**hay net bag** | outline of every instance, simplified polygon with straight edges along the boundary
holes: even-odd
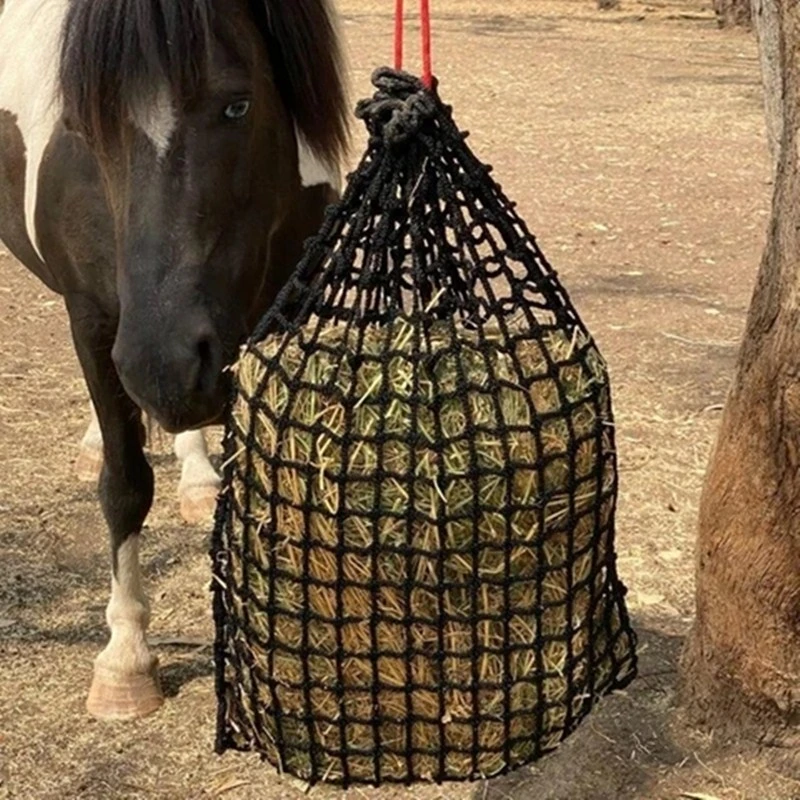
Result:
[[[235,366],[236,394],[227,424],[225,486],[218,510],[214,549],[219,749],[256,750],[279,768],[305,780],[343,783],[468,779],[495,775],[536,759],[568,735],[602,694],[626,684],[635,674],[634,640],[615,567],[613,535],[617,477],[608,377],[602,357],[530,233],[485,166],[474,156],[437,93],[406,73],[382,69],[372,77],[378,92],[356,108],[370,134],[367,152],[290,280]]]

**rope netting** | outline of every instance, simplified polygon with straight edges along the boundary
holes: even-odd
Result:
[[[528,229],[485,166],[473,154],[435,90],[401,71],[378,70],[375,96],[356,109],[371,133],[367,153],[282,293],[236,365],[236,395],[227,424],[225,482],[214,539],[219,713],[218,747],[257,750],[282,769],[309,781],[366,782],[466,779],[498,774],[537,758],[563,741],[604,693],[627,684],[635,674],[634,642],[615,565],[614,528],[617,476],[610,388],[603,358]]]

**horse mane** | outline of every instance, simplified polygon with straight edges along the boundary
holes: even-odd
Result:
[[[348,148],[350,112],[341,45],[329,0],[249,0],[251,15],[258,25],[266,44],[277,88],[310,148],[327,163],[334,164],[341,160]]]
[[[194,96],[206,80],[211,37],[217,0],[72,0],[62,31],[59,80],[67,122],[87,138],[101,157],[109,157],[124,144],[128,118],[138,102],[157,87],[167,85],[178,108]],[[346,150],[349,138],[348,109],[340,43],[327,0],[247,0],[246,6],[263,39],[279,94],[308,145],[319,157],[331,164],[338,162]]]

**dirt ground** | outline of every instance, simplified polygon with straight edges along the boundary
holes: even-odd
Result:
[[[702,800],[798,800],[800,784],[774,771],[768,754],[729,745],[685,728],[675,707],[676,665],[693,613],[693,547],[699,490],[732,369],[764,237],[771,191],[755,42],[746,33],[717,31],[710,9],[699,1],[638,3],[624,0],[621,10],[598,13],[587,0],[436,0],[435,58],[442,89],[480,156],[491,162],[562,277],[611,366],[622,476],[618,536],[619,565],[641,641],[641,676],[627,691],[608,699],[558,752],[529,769],[482,784],[383,790],[314,788],[311,797],[383,800],[574,800],[698,798]],[[71,468],[87,417],[86,396],[70,344],[63,306],[0,248],[0,620],[0,798],[262,798],[301,798],[304,788],[248,755],[213,756],[214,712],[207,531],[180,524],[175,497],[178,475],[166,438],[154,448],[159,488],[142,557],[153,604],[152,633],[169,699],[159,715],[130,725],[99,725],[82,711],[93,658],[106,637],[103,614],[109,586],[105,531],[92,488],[75,482]],[[369,71],[389,58],[391,25],[389,0],[342,0],[356,96],[369,93]]]

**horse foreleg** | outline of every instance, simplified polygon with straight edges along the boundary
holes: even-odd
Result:
[[[149,621],[149,605],[142,586],[139,561],[139,541],[141,529],[152,502],[153,492],[153,474],[142,450],[139,411],[118,388],[115,392],[104,391],[97,403],[104,444],[104,463],[100,480],[100,500],[110,531],[112,558],[111,598],[107,607],[106,618],[111,634],[108,644],[96,659],[93,679],[87,703],[89,714],[106,719],[129,719],[147,715],[159,708],[163,701],[157,674],[157,659],[148,651],[146,632]]]
[[[143,590],[139,562],[139,544],[140,532],[153,499],[153,473],[143,452],[141,413],[124,392],[110,356],[115,324],[100,317],[96,308],[74,307],[86,300],[68,301],[73,337],[101,428],[103,445],[103,465],[99,483],[100,502],[110,531],[112,562],[111,596],[106,615],[111,634],[108,644],[95,661],[94,674],[87,703],[88,711],[94,716],[106,719],[129,719],[143,716],[158,709],[163,701],[157,674],[157,660],[149,651],[146,640],[146,631],[149,620],[149,606]]]
[[[181,515],[186,522],[193,523],[209,522],[213,516],[220,487],[220,479],[209,460],[205,438],[202,429],[179,434],[175,437],[174,451],[181,463],[182,470],[178,491]]]
[[[99,478],[103,464],[103,444],[101,431],[94,404],[90,402],[90,422],[80,444],[78,456],[75,465],[75,473],[78,479],[82,481],[96,483]]]
[[[181,515],[185,522],[192,524],[208,522],[213,516],[221,481],[209,460],[205,438],[201,430],[179,433],[174,440],[174,451],[181,464],[181,476],[178,488]],[[94,404],[90,402],[90,422],[81,442],[74,472],[80,481],[97,482],[103,467],[103,439]]]
[[[131,534],[118,544],[112,576],[111,597],[105,614],[111,634],[107,647],[96,657],[93,678],[87,702],[87,709],[91,715],[103,719],[131,719],[145,716],[157,710],[163,704],[163,695],[159,684],[157,658],[150,653],[146,640],[146,631],[149,621],[149,605],[142,587],[139,560],[139,534]]]

